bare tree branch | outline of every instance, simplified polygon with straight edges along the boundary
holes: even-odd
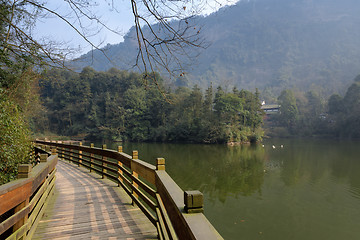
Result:
[[[194,49],[201,48],[206,48],[207,44],[201,36],[201,27],[194,25],[194,17],[209,5],[208,0],[128,0],[131,4],[131,9],[134,20],[134,26],[138,48],[134,64],[140,71],[145,72],[144,76],[156,71],[166,72],[171,76],[184,75],[183,57],[190,59],[198,55]],[[58,18],[65,23],[88,44],[94,49],[103,53],[107,60],[115,65],[106,54],[105,50],[89,39],[104,29],[109,32],[121,35],[120,32],[106,24],[93,10],[101,4],[107,4],[110,8],[118,13],[117,4],[122,4],[112,0],[64,0],[65,6],[69,6],[69,12],[65,13],[52,9],[46,5],[49,0],[0,0],[0,5],[7,7],[6,14],[0,14],[0,20],[6,24],[7,30],[5,41],[1,46],[7,52],[7,46],[13,48],[9,51],[20,58],[23,54],[34,55],[34,61],[51,61],[54,66],[65,66],[66,57],[71,49],[67,47],[60,47],[50,41],[41,42],[32,35],[32,27],[38,20],[51,16]],[[216,4],[222,5],[214,0],[210,0]]]

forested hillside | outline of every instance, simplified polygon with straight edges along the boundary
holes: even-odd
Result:
[[[224,8],[206,17],[199,17],[194,20],[201,28],[201,33],[203,37],[210,46],[206,49],[197,49],[202,54],[186,69],[188,74],[173,80],[179,85],[199,86],[206,89],[211,81],[215,86],[220,85],[229,90],[234,86],[254,91],[256,87],[262,90],[266,89],[266,93],[275,96],[279,95],[282,89],[295,87],[302,91],[315,90],[323,95],[329,95],[335,92],[344,93],[346,89],[351,83],[351,79],[360,72],[360,46],[357,41],[360,37],[360,2],[355,0],[257,0],[241,1],[234,6]],[[136,54],[136,42],[134,38],[135,34],[132,28],[127,35],[124,42],[116,45],[107,45],[106,53],[120,69],[129,69],[133,65]],[[71,64],[80,71],[85,66],[89,65],[98,70],[105,71],[114,66],[98,51],[88,53]],[[188,59],[184,59],[184,63],[190,63]]]
[[[35,132],[48,131],[61,135],[73,136],[77,135],[87,139],[104,139],[140,141],[217,143],[236,142],[247,142],[260,141],[263,135],[262,126],[262,119],[263,115],[260,106],[259,93],[235,89],[231,92],[226,92],[220,87],[215,90],[211,86],[203,93],[196,85],[192,88],[179,87],[173,91],[164,87],[160,76],[156,77],[158,85],[153,82],[154,73],[146,79],[148,83],[144,85],[144,79],[142,74],[112,69],[105,72],[98,72],[90,68],[86,68],[80,73],[70,72],[66,70],[50,70],[40,82],[41,95],[47,110],[43,117],[43,124],[39,125]]]

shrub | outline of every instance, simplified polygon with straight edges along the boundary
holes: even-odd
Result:
[[[18,164],[23,163],[27,163],[29,160],[29,154],[31,147],[31,143],[29,137],[29,132],[28,127],[17,105],[7,99],[2,93],[0,88],[0,185],[15,179],[17,175],[17,170]]]

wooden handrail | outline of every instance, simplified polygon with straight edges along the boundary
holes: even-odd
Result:
[[[18,179],[0,186],[0,239],[18,239],[22,237],[31,237],[36,228],[37,224],[41,217],[49,196],[52,192],[55,180],[55,174],[58,157],[56,154],[45,153],[45,159],[33,168],[29,165],[23,165],[22,167],[26,172],[19,172]]]
[[[137,151],[133,151],[132,157],[122,152],[122,147],[118,146],[118,151],[102,148],[95,148],[93,144],[89,147],[81,145],[75,145],[56,142],[36,140],[35,143],[44,147],[55,147],[59,153],[59,157],[66,161],[70,161],[79,166],[83,166],[94,172],[106,177],[115,182],[124,189],[134,202],[145,214],[158,230],[159,239],[222,239],[221,236],[207,219],[202,212],[203,202],[202,195],[199,191],[193,196],[188,192],[184,192],[165,171],[165,159],[161,158],[157,159],[157,166],[145,162],[139,159]],[[187,204],[187,199],[191,199],[191,204]]]

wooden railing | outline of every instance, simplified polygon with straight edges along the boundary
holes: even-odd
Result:
[[[25,164],[19,165],[18,174],[18,179],[0,186],[0,239],[30,239],[33,234],[47,204],[48,197],[52,192],[55,180],[56,165],[58,160],[58,155],[54,152],[52,155],[40,149],[35,149],[35,154],[40,156],[40,163],[33,167],[32,164]]]
[[[155,166],[138,159],[138,151],[133,151],[131,156],[123,152],[120,145],[117,151],[106,149],[106,144],[99,148],[95,148],[93,144],[89,146],[66,144],[59,142],[53,142],[36,140],[38,146],[55,148],[60,158],[86,168],[100,175],[113,181],[123,188],[132,199],[133,203],[137,205],[154,225],[157,228],[159,239],[223,239],[220,235],[203,214],[203,195],[198,191],[188,191],[184,192],[165,171],[165,159],[161,158],[156,159],[157,164]]]

